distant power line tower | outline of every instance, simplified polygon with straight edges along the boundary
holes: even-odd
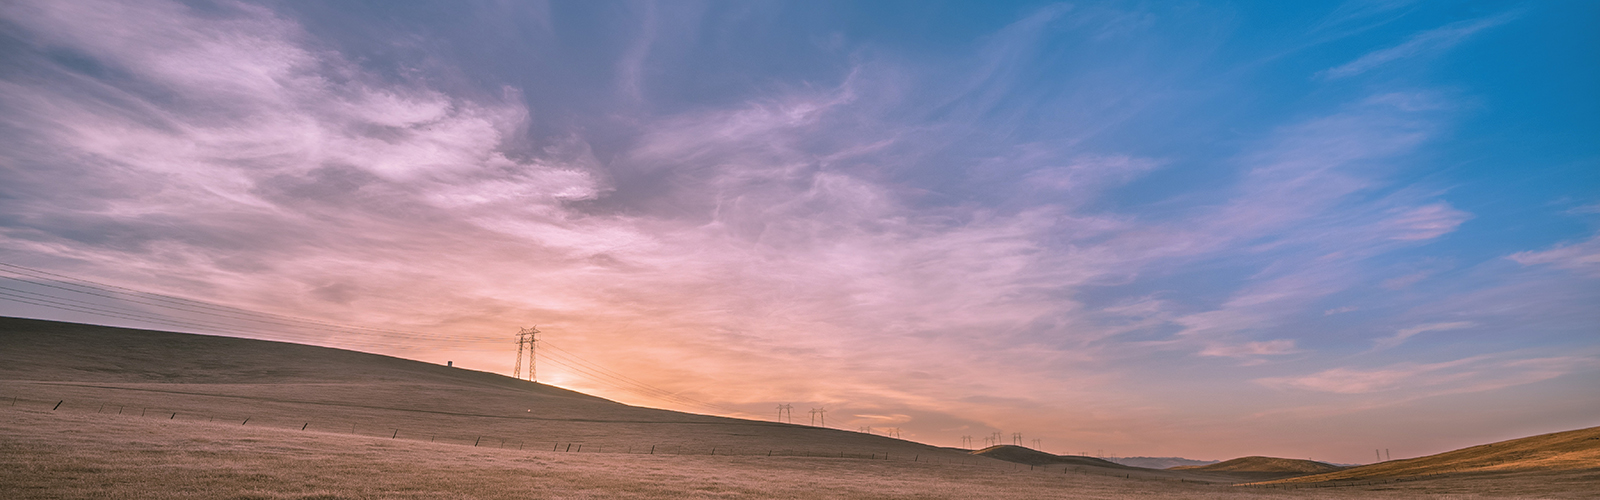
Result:
[[[1037,438],[1034,438],[1032,441],[1034,445],[1033,448],[1036,450],[1041,450],[1042,452],[1041,439]]]
[[[1002,441],[1002,432],[996,431],[991,435],[990,442],[992,446],[998,446]]]
[[[826,408],[814,408],[810,411],[812,418],[811,425],[816,426],[820,423],[821,427],[826,427],[825,420]]]
[[[787,417],[787,423],[792,423],[792,405],[788,404],[781,404],[777,406],[778,412],[778,422],[785,422],[785,417]]]
[[[965,436],[961,436],[962,443],[962,447],[966,449],[972,449],[972,436],[968,435],[963,435]]]
[[[1020,446],[1022,443],[1022,433],[1018,432],[1012,434],[1013,444]]]
[[[536,381],[536,346],[538,330],[534,327],[532,328],[519,328],[517,343],[518,344],[517,359],[514,371],[514,378],[521,379],[522,357],[525,350],[528,354],[528,381]]]

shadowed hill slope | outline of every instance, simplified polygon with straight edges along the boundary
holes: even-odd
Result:
[[[1339,466],[1308,460],[1279,458],[1258,456],[1250,456],[1225,461],[1213,464],[1200,466],[1183,466],[1173,467],[1172,470],[1186,470],[1228,472],[1298,473],[1307,473],[1312,474],[1336,471],[1344,468]]]
[[[1150,469],[1119,464],[1111,461],[1087,456],[1056,455],[1016,445],[998,445],[968,452],[972,455],[1051,470],[1149,480],[1170,481],[1182,480],[1191,482],[1232,484],[1241,482],[1280,478],[1286,476],[1282,473],[1265,475],[1257,473]]]
[[[1130,466],[1157,469],[1167,469],[1180,466],[1200,466],[1214,464],[1220,462],[1213,460],[1196,460],[1179,457],[1120,457],[1112,459],[1114,462]]]
[[[1541,435],[1476,446],[1418,458],[1390,461],[1331,472],[1274,481],[1267,484],[1306,483],[1337,481],[1358,481],[1431,476],[1447,474],[1467,474],[1572,471],[1594,471],[1600,474],[1600,426],[1583,429]]]
[[[1052,454],[1014,445],[996,445],[971,452],[971,454],[1005,461],[1030,465],[1064,464],[1080,466],[1100,467],[1123,470],[1145,470],[1140,468],[1127,466],[1096,458],[1081,456],[1065,456]]]

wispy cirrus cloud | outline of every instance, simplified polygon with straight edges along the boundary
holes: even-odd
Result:
[[[1331,79],[1345,78],[1358,75],[1397,61],[1424,56],[1443,51],[1455,46],[1478,32],[1513,21],[1520,15],[1516,10],[1476,19],[1457,22],[1413,35],[1400,44],[1368,53],[1348,63],[1320,72],[1320,76]]]
[[[1455,330],[1471,328],[1478,324],[1468,321],[1456,321],[1424,324],[1401,329],[1391,336],[1379,339],[1375,342],[1373,349],[1378,350],[1387,349],[1400,345],[1416,335],[1429,332],[1434,332]]]
[[[1580,242],[1559,244],[1547,250],[1518,252],[1506,258],[1526,266],[1544,265],[1571,270],[1589,276],[1600,276],[1600,234]]]
[[[1546,380],[1570,373],[1593,369],[1600,361],[1593,357],[1577,356],[1514,359],[1485,355],[1435,363],[1399,363],[1377,368],[1338,367],[1303,376],[1262,378],[1255,381],[1269,387],[1341,394],[1362,394],[1412,390],[1431,395],[1483,391]]]

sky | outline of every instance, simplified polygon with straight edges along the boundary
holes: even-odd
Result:
[[[638,405],[767,419],[791,403],[801,424],[822,407],[830,428],[896,430],[907,439],[950,447],[1000,432],[1051,452],[1225,459],[1252,454],[1366,464],[1377,447],[1402,457],[1599,424],[1600,419],[1600,133],[1600,5],[1592,2],[658,2],[60,2],[20,0],[0,3],[0,263],[7,264],[0,314],[299,341],[513,374],[519,327],[542,330],[538,380]],[[205,322],[134,290],[245,311]],[[72,296],[65,277],[90,280],[112,293]]]

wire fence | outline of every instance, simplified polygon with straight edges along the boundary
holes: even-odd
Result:
[[[87,413],[166,420],[185,423],[200,422],[258,428],[340,434],[355,436],[408,440],[477,447],[572,453],[608,453],[615,454],[800,457],[907,461],[933,463],[961,463],[982,464],[984,459],[977,457],[955,458],[914,453],[900,454],[884,451],[828,450],[715,445],[650,444],[624,445],[578,441],[530,439],[526,437],[444,431],[343,422],[337,420],[287,419],[280,416],[263,416],[246,413],[218,412],[112,402],[14,397],[0,397],[0,405],[15,408],[41,409],[56,412]]]

